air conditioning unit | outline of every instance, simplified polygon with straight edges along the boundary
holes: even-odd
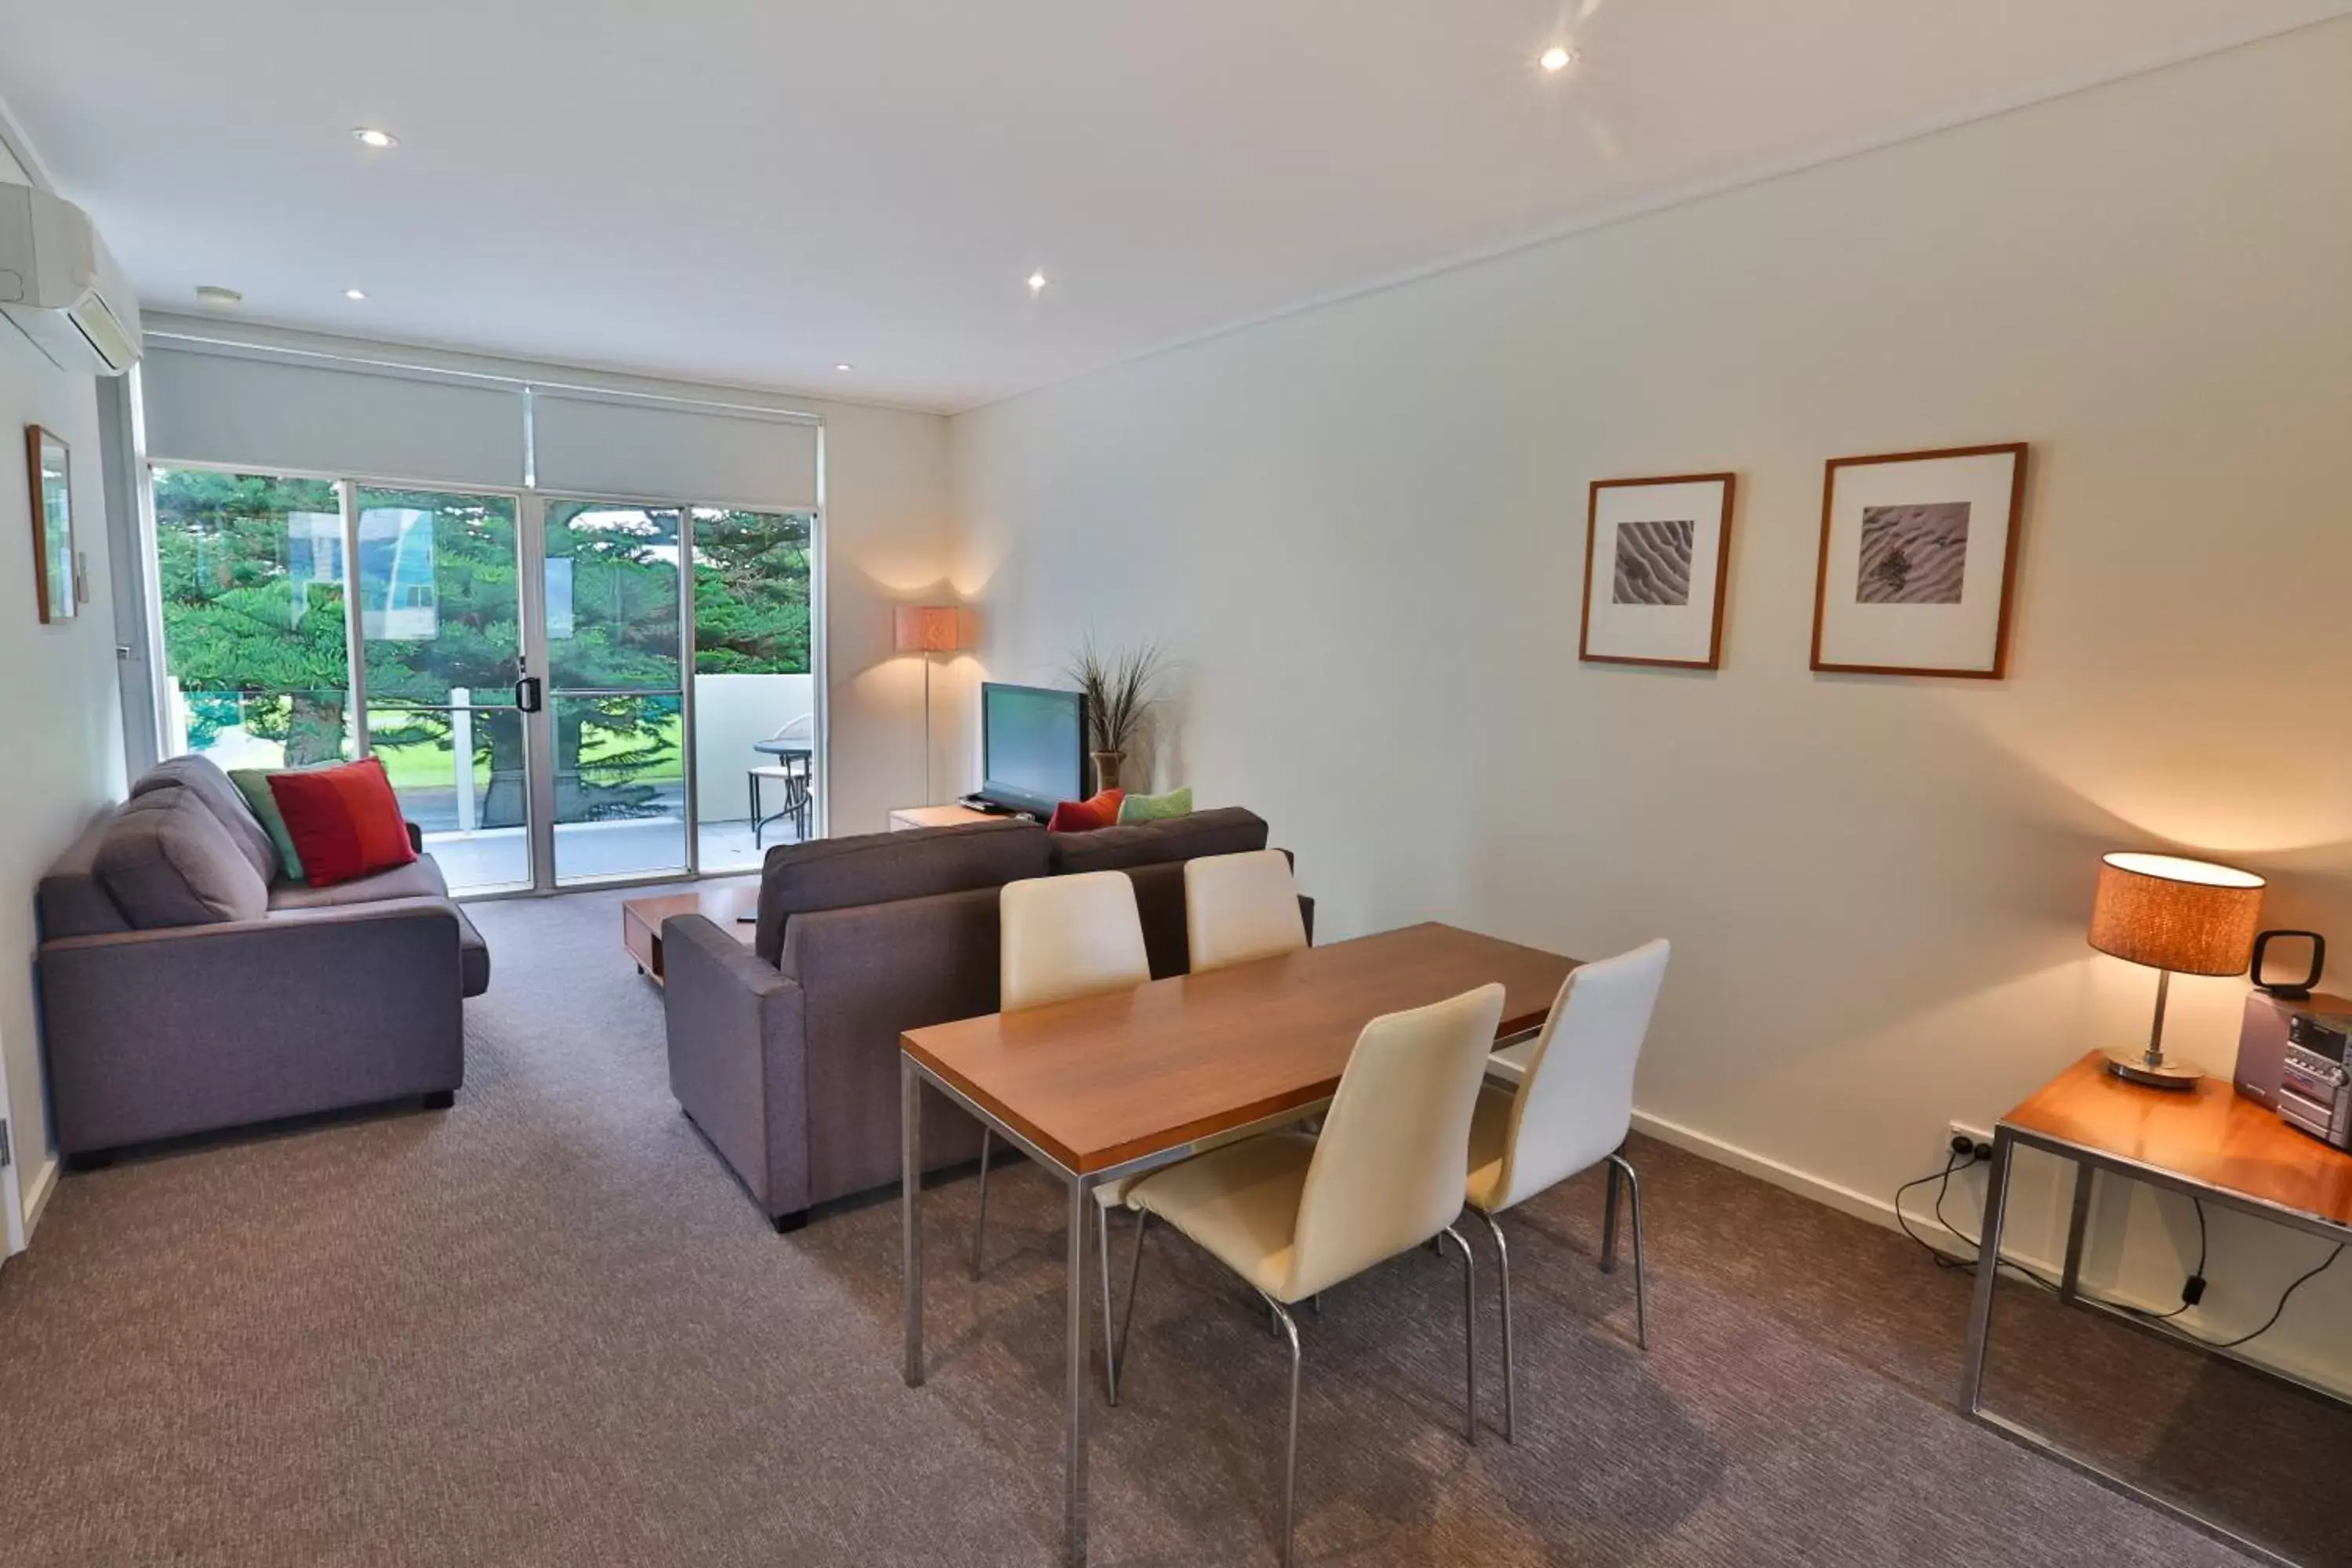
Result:
[[[85,212],[70,203],[31,186],[0,183],[0,308],[55,363],[70,372],[110,375],[125,374],[141,355],[141,330],[135,298]]]

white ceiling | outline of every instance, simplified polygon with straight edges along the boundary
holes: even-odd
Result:
[[[0,7],[0,97],[64,194],[89,207],[150,307],[192,311],[196,284],[239,288],[251,321],[941,409],[961,408],[1618,212],[2350,11],[2352,0],[393,0],[333,5],[309,0],[32,0]],[[1581,58],[1557,77],[1535,69],[1534,56],[1565,39]],[[395,131],[400,148],[371,154],[347,134],[363,123]],[[1034,301],[1023,281],[1036,268],[1052,280]]]

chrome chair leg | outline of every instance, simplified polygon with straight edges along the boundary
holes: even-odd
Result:
[[[1475,1259],[1467,1240],[1449,1226],[1440,1236],[1451,1239],[1461,1251],[1465,1267],[1465,1387],[1466,1408],[1465,1438],[1471,1446],[1477,1446],[1477,1427],[1476,1370],[1477,1366]]]
[[[1631,1199],[1637,1304],[1637,1344],[1644,1352],[1647,1347],[1646,1326],[1646,1265],[1638,1176],[1633,1166],[1619,1153],[1610,1156],[1612,1188],[1621,1171]]]
[[[1612,1153],[1608,1159],[1603,1234],[1599,1266],[1602,1272],[1613,1272],[1616,1266],[1618,1244],[1618,1223],[1622,1183],[1618,1157]]]
[[[1293,1532],[1301,1363],[1300,1341],[1295,1321],[1286,1308],[1268,1296],[1264,1300],[1286,1337],[1290,1356],[1290,1386],[1281,1525],[1281,1563],[1287,1568],[1293,1563]]]
[[[1505,1378],[1506,1425],[1506,1443],[1515,1443],[1516,1382],[1512,1303],[1507,1249],[1504,1233],[1496,1216],[1475,1208],[1470,1211],[1476,1214],[1484,1222],[1495,1244],[1500,1286],[1502,1357]]]
[[[987,1209],[988,1184],[992,1149],[992,1130],[983,1126],[983,1137],[980,1158],[978,1194],[978,1209],[972,1243],[969,1276],[975,1281],[981,1279]]]
[[[1108,1403],[1115,1407],[1118,1402],[1118,1374],[1113,1331],[1112,1256],[1110,1247],[1109,1210],[1098,1201],[1096,1205],[1097,1223],[1097,1250],[1100,1280],[1105,1362],[1104,1365]]]
[[[1151,1217],[1149,1211],[1139,1211],[1135,1242],[1135,1254],[1131,1266],[1129,1286],[1112,1354],[1112,1404],[1117,1404],[1116,1389],[1118,1378],[1123,1367],[1139,1283],[1145,1244]]]

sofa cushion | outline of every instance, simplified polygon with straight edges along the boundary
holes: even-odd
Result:
[[[447,890],[445,878],[430,857],[421,857],[408,864],[325,887],[288,880],[278,881],[268,890],[269,910],[334,907],[413,897],[446,898]]]
[[[1117,820],[1118,825],[1131,825],[1188,816],[1192,813],[1192,792],[1189,785],[1157,795],[1130,794],[1124,797]]]
[[[1056,805],[1046,825],[1049,834],[1094,831],[1113,826],[1118,821],[1124,795],[1118,789],[1106,789],[1083,801],[1063,801]]]
[[[325,768],[277,773],[269,775],[268,784],[299,857],[305,879],[315,886],[330,886],[413,863],[417,855],[383,761],[372,755],[351,763]]]
[[[149,788],[132,797],[109,824],[94,856],[95,873],[132,928],[148,929],[261,919],[268,908],[268,887],[215,815],[194,791],[178,785]]]
[[[1087,834],[1054,836],[1049,841],[1055,875],[1109,870],[1214,855],[1265,849],[1267,844],[1267,823],[1245,808],[1227,807],[1147,823],[1122,825]]]
[[[778,963],[792,915],[991,888],[1048,872],[1048,833],[1035,823],[994,821],[953,826],[881,833],[778,847],[768,853],[763,868],[754,946],[760,958]]]
[[[217,765],[203,755],[189,753],[163,762],[144,773],[129,793],[133,799],[151,791],[174,787],[186,789],[217,818],[235,847],[266,885],[283,872],[275,846],[235,784]]]
[[[307,771],[256,769],[229,769],[227,775],[270,840],[278,858],[278,875],[295,881],[307,879],[301,861],[268,781],[274,771]],[[329,763],[312,767],[340,765]]]
[[[39,937],[43,942],[78,936],[116,933],[132,929],[96,873],[94,858],[116,811],[111,806],[96,818],[41,877],[36,892]]]

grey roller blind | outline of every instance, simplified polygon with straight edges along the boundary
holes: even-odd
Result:
[[[541,388],[534,393],[534,458],[537,487],[552,492],[788,509],[814,508],[817,501],[818,430],[811,422],[688,405],[615,400]]]
[[[514,489],[525,478],[525,410],[521,389],[362,369],[347,369],[155,346],[143,360],[142,377],[148,449],[155,459],[231,464],[248,468]]]

